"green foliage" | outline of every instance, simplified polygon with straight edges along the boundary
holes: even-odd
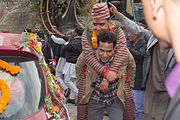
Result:
[[[68,1],[66,0],[53,0],[52,3],[54,7],[55,17],[56,18],[61,17],[63,14],[63,12],[64,14],[68,5]]]

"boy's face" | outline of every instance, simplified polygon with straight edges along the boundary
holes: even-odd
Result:
[[[108,29],[109,25],[109,21],[107,20],[101,19],[97,19],[99,20],[94,19],[93,21],[92,19],[92,29],[96,31],[98,33],[102,31],[104,29]]]
[[[40,26],[36,25],[35,28],[35,32],[41,32],[41,30]]]
[[[169,34],[168,36],[168,31],[166,23],[166,19],[167,19],[165,15],[165,13],[163,5],[163,0],[142,0],[144,10],[144,14],[146,18],[147,23],[150,28],[154,34],[158,39],[159,40],[164,42],[170,45],[171,44]]]

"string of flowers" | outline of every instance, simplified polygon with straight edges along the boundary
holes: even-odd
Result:
[[[64,115],[66,111],[66,113],[68,120],[70,120],[70,117],[66,106],[65,103],[66,100],[63,94],[63,93],[60,92],[60,87],[56,82],[56,77],[50,72],[50,68],[47,65],[44,58],[43,54],[41,50],[41,48],[36,39],[36,35],[32,33],[27,33],[26,32],[25,39],[21,41],[21,44],[17,47],[20,49],[25,47],[29,47],[33,48],[38,55],[40,60],[39,64],[42,66],[44,71],[45,71],[48,82],[48,85],[51,95],[46,96],[45,101],[46,107],[49,113],[50,111],[51,115],[56,119],[59,119],[65,117],[62,115]],[[56,105],[53,105],[52,99],[54,98],[57,99],[60,104],[61,102],[62,108],[60,108]]]
[[[13,66],[6,62],[0,59],[0,69],[2,69],[2,70],[7,72],[11,74],[12,75],[16,75],[20,72],[21,68],[18,66]]]
[[[3,81],[5,80],[0,80],[0,88],[1,92],[0,105],[0,113],[3,113],[7,106],[10,101],[10,91],[9,86]]]
[[[97,36],[97,32],[93,30],[92,32],[92,36],[91,40],[92,46],[95,50],[96,49],[98,48]],[[108,26],[108,30],[111,32],[114,32],[113,28],[114,30],[114,25],[112,23]]]
[[[98,46],[97,39],[97,33],[94,31],[92,31],[92,46],[95,50]]]

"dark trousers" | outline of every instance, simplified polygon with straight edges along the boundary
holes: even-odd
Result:
[[[103,120],[104,112],[106,110],[109,116],[110,120],[123,120],[123,107],[121,102],[117,97],[117,101],[116,99],[111,105],[106,105],[102,103],[98,103],[92,100],[89,101],[88,106],[88,120]]]

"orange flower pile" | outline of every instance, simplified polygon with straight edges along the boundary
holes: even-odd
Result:
[[[0,113],[2,113],[6,108],[10,100],[10,90],[8,85],[2,80],[0,80],[0,88],[2,95],[1,93],[0,104]]]
[[[5,71],[10,73],[12,75],[16,75],[20,72],[21,68],[18,66],[13,66],[6,62],[2,60],[0,60],[0,68]]]
[[[52,106],[52,112],[59,112],[60,111],[58,106]]]
[[[97,38],[97,33],[94,31],[92,31],[92,47],[96,49],[98,47]]]

